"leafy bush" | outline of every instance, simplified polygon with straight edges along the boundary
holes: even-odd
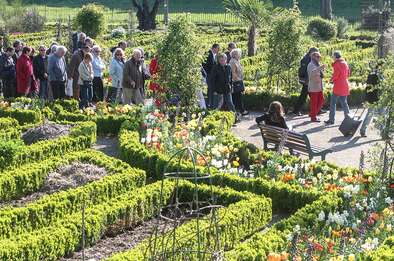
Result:
[[[106,23],[104,13],[104,7],[100,5],[92,4],[87,4],[89,5],[84,5],[78,13],[75,19],[75,23],[79,30],[86,33],[90,37],[94,38],[100,35],[104,31],[106,27]]]
[[[339,17],[336,19],[337,31],[337,37],[340,38],[344,38],[348,29],[349,25],[348,21],[344,18],[343,17]]]
[[[329,21],[319,17],[310,20],[307,29],[308,34],[312,35],[312,36],[320,38],[323,40],[329,40],[334,37],[335,37],[337,33],[337,29],[335,23]]]
[[[33,10],[27,10],[24,14],[22,18],[21,23],[24,32],[38,32],[42,31],[46,21],[45,17],[40,15],[36,9],[31,9]]]
[[[125,36],[126,34],[126,30],[122,27],[118,27],[114,29],[111,32],[111,37],[114,38],[120,38]]]
[[[1,140],[0,143],[0,166],[4,165],[12,160],[16,153],[19,152],[24,145],[25,144],[21,141],[23,140]]]

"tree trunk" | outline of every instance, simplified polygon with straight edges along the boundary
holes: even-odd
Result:
[[[256,53],[256,48],[257,50],[256,43],[256,39],[257,29],[255,25],[253,24],[252,24],[249,29],[248,36],[248,56],[254,56]]]
[[[142,3],[139,3],[135,0],[133,0],[133,4],[137,11],[136,13],[139,24],[138,29],[145,31],[146,30],[152,30],[156,29],[156,18],[160,4],[164,1],[162,0],[155,0],[153,7],[150,10],[148,0],[141,0]]]
[[[332,7],[331,0],[320,0],[320,14],[322,18],[330,20],[333,18],[332,13]]]

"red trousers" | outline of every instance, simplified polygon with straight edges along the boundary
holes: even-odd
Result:
[[[317,116],[324,104],[324,101],[323,92],[309,92],[310,102],[310,112],[309,116],[310,116],[312,120],[315,120]]]

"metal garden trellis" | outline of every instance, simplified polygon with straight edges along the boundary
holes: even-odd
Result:
[[[212,190],[211,175],[207,160],[201,152],[191,147],[184,147],[176,152],[170,157],[164,170],[160,195],[160,204],[157,215],[158,221],[149,240],[149,246],[145,252],[146,260],[222,260],[223,250],[220,242],[219,229],[218,225],[219,219],[217,210],[223,206],[217,204]],[[192,200],[182,200],[179,184],[185,180],[193,182],[194,186]],[[163,195],[164,180],[174,180],[174,191],[170,202],[164,202]],[[199,182],[209,183],[211,193],[210,199],[205,201],[200,199],[197,186]],[[194,222],[195,226],[186,240],[184,234],[181,239],[176,232],[181,225],[188,221]],[[206,169],[206,173],[199,173],[196,166],[197,162],[197,157],[201,157],[205,163]],[[179,168],[185,160],[191,160],[193,166],[190,171],[184,171]],[[160,228],[160,221],[165,223],[164,233]],[[175,169],[175,171],[166,172],[168,168]],[[176,168],[170,167],[173,162],[175,162]],[[210,224],[204,227],[201,224]]]

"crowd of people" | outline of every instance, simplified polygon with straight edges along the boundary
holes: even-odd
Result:
[[[12,46],[0,51],[0,71],[1,87],[4,98],[24,97],[38,97],[44,100],[55,99],[62,99],[69,97],[79,100],[79,107],[83,109],[99,101],[121,102],[125,104],[141,104],[144,100],[144,88],[145,82],[150,76],[150,72],[144,62],[144,52],[142,48],[135,48],[131,58],[126,60],[124,52],[127,47],[127,43],[123,41],[118,43],[116,47],[111,48],[112,58],[109,64],[109,76],[112,81],[110,89],[105,96],[104,90],[103,75],[107,66],[101,57],[101,48],[82,32],[77,34],[73,46],[73,52],[68,64],[65,58],[68,51],[66,47],[53,42],[48,49],[44,46],[39,46],[37,54],[34,48],[25,45],[22,41],[16,40]]]

